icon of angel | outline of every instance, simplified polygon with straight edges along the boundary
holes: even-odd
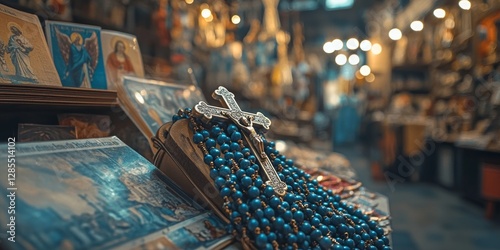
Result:
[[[0,67],[3,71],[7,72],[9,71],[6,63],[5,56],[4,58],[7,49],[3,41],[1,39],[0,42]],[[1,76],[1,70],[0,72],[0,78]]]
[[[65,86],[91,88],[92,79],[98,63],[99,47],[97,35],[94,31],[90,37],[89,37],[84,40],[80,33],[74,32],[69,36],[56,29],[56,35],[60,52],[66,65],[66,68],[63,80]]]

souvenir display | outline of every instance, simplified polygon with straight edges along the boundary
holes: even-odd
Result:
[[[68,87],[77,87],[101,89],[107,89],[107,82],[101,43],[101,28],[96,26],[84,25],[71,23],[51,21],[45,21],[45,27],[48,44],[56,67],[63,86]]]
[[[16,10],[0,4],[0,83],[12,83],[17,84],[22,83],[60,86],[61,82],[53,63],[49,60],[50,56],[40,23],[37,16]]]
[[[32,0],[34,1],[28,0],[19,0],[20,4],[37,10],[36,14],[40,15],[45,16],[51,19],[55,19],[67,21],[71,21],[72,19],[71,0]]]
[[[188,194],[200,200],[218,215],[230,222],[229,231],[246,246],[260,248],[275,248],[282,247],[301,248],[318,247],[324,249],[341,246],[364,248],[377,247],[389,249],[389,240],[385,235],[385,231],[360,210],[343,202],[339,196],[310,179],[310,175],[295,167],[293,160],[288,160],[276,150],[274,142],[268,141],[261,135],[271,126],[271,121],[260,112],[255,114],[242,111],[231,93],[223,87],[219,87],[212,96],[221,102],[223,107],[211,106],[202,101],[191,109],[179,110],[178,114],[173,117],[173,121],[162,126],[154,139],[155,145],[159,150],[155,158],[155,164],[168,175],[173,177]]]
[[[144,77],[144,70],[140,48],[136,36],[114,31],[106,30],[102,30],[101,33],[102,48],[108,82],[108,89],[117,89],[116,85],[120,83],[122,75],[132,75],[140,77]]]
[[[171,249],[205,249],[221,247],[230,243],[232,238],[225,232],[223,222],[189,198],[163,174],[149,162],[115,137],[97,139],[73,140],[16,144],[16,182],[8,182],[7,177],[0,180],[3,194],[0,203],[8,206],[10,194],[14,193],[16,198],[15,223],[16,230],[15,243],[1,241],[2,245],[11,249],[140,249],[164,246]],[[1,146],[0,158],[7,161],[7,143]],[[0,222],[6,225],[10,222],[8,216],[0,216]]]

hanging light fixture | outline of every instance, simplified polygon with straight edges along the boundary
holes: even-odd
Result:
[[[328,41],[329,42],[326,42],[323,46],[323,48],[324,52],[329,54],[334,52],[335,51],[333,43]]]
[[[418,21],[414,21],[410,24],[410,28],[415,31],[419,31],[423,30],[424,26],[423,22],[416,20]]]
[[[446,16],[446,12],[445,10],[441,8],[438,8],[434,10],[433,13],[436,18],[440,18],[441,19],[445,17]]]
[[[337,65],[341,66],[346,64],[347,62],[347,58],[344,54],[340,54],[336,56],[335,61]]]
[[[402,34],[401,30],[397,29],[399,28],[394,28],[389,31],[389,35],[390,39],[394,40],[395,41],[400,40],[402,38]]]
[[[380,44],[376,43],[372,45],[371,52],[376,55],[379,55],[382,51],[382,46]]]
[[[355,38],[350,38],[346,43],[346,47],[351,50],[355,50],[357,49],[359,45],[359,41]]]
[[[371,71],[371,69],[368,65],[365,65],[361,66],[359,71],[361,75],[366,77],[366,76],[370,75]]]
[[[343,44],[342,40],[338,39],[334,39],[332,42],[333,46],[335,50],[341,50],[343,48]]]
[[[348,59],[349,63],[349,64],[354,65],[355,65],[359,64],[360,60],[359,56],[357,54],[353,54],[351,55],[350,55]]]
[[[468,0],[460,0],[458,4],[461,9],[466,10],[470,10],[471,6],[471,2]]]
[[[361,40],[360,46],[359,46],[362,51],[369,51],[372,47],[372,45],[370,41],[368,40],[363,40],[362,42]]]
[[[240,16],[235,14],[235,16],[234,14],[231,18],[231,22],[236,25],[240,23],[241,21],[241,20]]]

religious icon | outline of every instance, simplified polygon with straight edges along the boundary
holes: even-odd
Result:
[[[103,30],[101,33],[103,55],[106,60],[105,64],[106,74],[108,78],[109,85],[109,89],[116,89],[116,85],[121,83],[121,77],[124,75],[130,75],[142,77],[144,76],[144,72],[141,53],[137,39],[134,35],[113,31]]]
[[[23,34],[18,24],[14,22],[9,22],[7,25],[11,33],[8,43],[7,48],[7,52],[10,56],[11,61],[14,66],[15,70],[15,77],[14,81],[22,80],[36,83],[38,80],[31,66],[30,58],[29,54],[33,51],[34,47],[30,42]]]
[[[92,79],[98,60],[98,44],[97,37],[95,32],[88,38],[84,40],[80,34],[74,31],[69,37],[56,29],[56,34],[60,52],[63,56],[64,61],[66,64],[66,69],[63,81],[66,79],[71,79],[73,87],[83,87],[90,88]]]
[[[46,30],[48,42],[49,42],[54,61],[63,85],[69,87],[81,87],[90,88],[107,89],[107,80],[104,67],[100,37],[100,28],[95,26],[84,25],[51,21],[46,21]]]

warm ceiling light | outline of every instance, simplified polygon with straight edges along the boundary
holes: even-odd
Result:
[[[389,35],[390,39],[394,40],[397,41],[395,40],[400,40],[402,37],[402,33],[398,28],[394,28],[389,31]]]
[[[361,50],[365,51],[369,51],[372,47],[372,45],[370,41],[368,40],[363,40],[362,42],[361,40],[360,46],[359,46]]]
[[[446,14],[445,10],[441,8],[438,8],[434,10],[433,13],[436,18],[443,18],[447,15]]]
[[[333,46],[335,50],[341,50],[343,48],[343,44],[342,40],[338,39],[334,39],[332,42]]]
[[[414,21],[410,24],[410,28],[415,31],[419,31],[423,30],[424,26],[423,22],[419,21]]]
[[[359,56],[357,54],[353,54],[351,55],[350,55],[348,59],[349,63],[349,64],[354,65],[355,65],[359,64],[360,60]]]
[[[365,65],[361,66],[359,71],[361,75],[366,77],[366,76],[370,75],[371,71],[370,67],[368,65]]]
[[[233,15],[231,18],[231,22],[236,25],[240,23],[241,21],[241,19],[239,15]]]
[[[191,4],[195,1],[193,0],[186,0],[185,1],[187,4]]]
[[[334,52],[335,51],[334,46],[332,42],[326,42],[323,46],[323,48],[324,52],[329,54]]]
[[[208,18],[212,15],[210,10],[208,9],[203,9],[201,12],[201,16],[204,18]]]
[[[371,52],[376,55],[380,54],[382,52],[382,48],[380,44],[376,43],[372,45]]]
[[[344,54],[340,54],[336,56],[335,60],[336,64],[341,66],[346,64],[347,62],[347,58]]]
[[[355,38],[350,38],[346,43],[346,47],[351,50],[355,50],[357,49],[359,45],[359,41]]]
[[[467,0],[460,0],[458,4],[460,8],[462,8],[464,10],[469,10],[471,7],[471,2]]]

